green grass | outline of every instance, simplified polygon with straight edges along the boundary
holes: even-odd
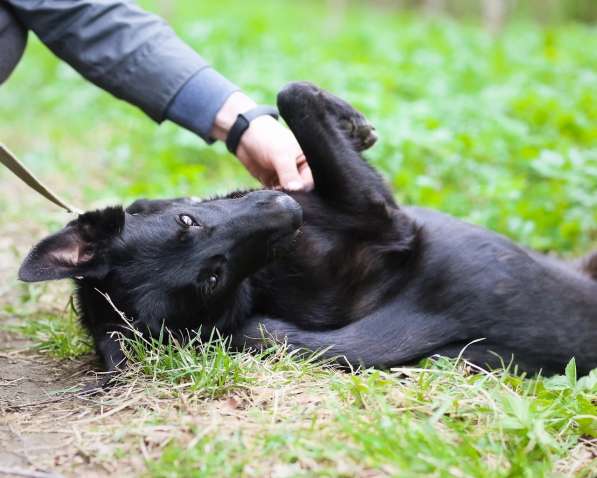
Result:
[[[74,312],[62,313],[38,312],[30,316],[21,315],[19,324],[11,328],[24,336],[33,339],[36,349],[58,359],[73,359],[89,354],[92,350],[92,340],[85,332]]]
[[[318,359],[318,353],[304,354],[296,361],[298,351],[288,353],[284,346],[273,344],[258,352],[235,352],[230,350],[227,339],[219,337],[216,331],[212,332],[210,340],[202,340],[199,331],[187,331],[183,340],[174,337],[164,329],[159,338],[146,338],[137,331],[133,331],[133,338],[121,338],[132,371],[127,373],[144,375],[155,383],[160,383],[167,387],[175,386],[178,391],[211,398],[219,398],[231,391],[250,386],[255,380],[256,369],[262,369],[267,363],[269,373],[273,375],[279,373],[291,373],[298,378],[304,375],[314,376],[324,372],[325,363]]]
[[[388,179],[400,202],[436,208],[503,233],[523,244],[571,257],[595,248],[597,241],[597,40],[596,27],[571,23],[544,26],[515,20],[499,38],[492,38],[475,23],[421,17],[355,3],[343,12],[329,10],[326,2],[273,0],[201,2],[141,1],[142,5],[167,17],[181,36],[258,101],[270,103],[286,81],[308,79],[348,99],[375,123],[381,140],[367,157]],[[113,449],[103,441],[107,462],[142,455],[148,477],[255,476],[545,477],[596,477],[597,374],[577,380],[572,364],[564,377],[526,379],[512,370],[473,374],[465,363],[446,360],[430,361],[415,369],[345,373],[274,347],[260,356],[230,352],[221,341],[183,346],[174,343],[133,341],[128,348],[133,366],[124,381],[160,403],[153,408],[134,410],[141,416],[139,425],[121,424]],[[87,84],[67,66],[58,62],[32,37],[24,61],[9,82],[0,89],[0,139],[15,150],[34,171],[75,204],[87,208],[149,196],[207,195],[256,184],[220,144],[210,148],[170,123],[158,127],[132,107]],[[2,310],[21,318],[20,330],[53,356],[75,359],[89,350],[88,341],[71,314],[55,307],[47,310],[36,303],[48,296],[47,288],[35,286],[21,290]],[[7,232],[18,221],[41,229],[61,227],[68,218],[41,200],[27,209],[11,194],[14,178],[0,170],[0,223]],[[138,435],[150,442],[154,427],[169,425],[169,437],[147,455]]]
[[[179,389],[184,389],[198,395],[205,396],[213,399],[224,395],[235,387],[244,384],[250,384],[251,380],[246,374],[246,369],[237,354],[228,353],[226,341],[213,339],[206,342],[201,341],[199,335],[189,335],[188,340],[181,343],[172,338],[167,341],[166,332],[158,338],[146,339],[140,335],[134,340],[125,341],[130,361],[139,365],[133,372],[147,375],[154,381],[158,381],[170,385],[174,385]]]
[[[19,284],[18,291],[18,300],[4,304],[0,304],[2,313],[17,319],[8,325],[0,324],[0,327],[17,332],[33,341],[35,349],[57,359],[76,359],[88,354],[92,351],[92,341],[83,328],[70,302],[66,302],[66,298],[62,298],[60,302],[45,307],[39,304],[42,297],[48,293],[46,285],[28,284]]]
[[[507,477],[556,476],[554,463],[569,457],[570,450],[580,441],[597,438],[597,371],[577,380],[574,360],[568,365],[565,376],[527,379],[511,371],[473,373],[467,364],[449,359],[426,360],[419,369],[402,369],[391,372],[367,370],[346,374],[329,367],[313,368],[311,363],[288,357],[282,347],[273,355],[256,359],[247,354],[229,353],[227,360],[236,361],[244,379],[220,385],[219,390],[231,396],[247,387],[256,389],[265,388],[279,394],[276,407],[248,404],[243,410],[243,421],[227,427],[206,429],[189,425],[189,436],[169,442],[157,460],[149,460],[147,475],[155,477],[264,476],[284,472],[289,476],[361,476],[371,472],[372,476]],[[184,361],[195,353],[182,346],[153,344],[151,356],[162,355],[165,361]],[[567,476],[590,477],[597,473],[597,462],[570,461],[558,470]],[[167,367],[160,370],[177,395],[188,396],[194,389],[178,371]],[[210,342],[207,347],[199,347],[202,357],[189,363],[189,369],[203,363],[221,360],[226,348]],[[135,374],[147,367],[144,355],[136,355],[141,360]],[[293,368],[279,368],[276,363],[290,360]],[[150,371],[147,378],[155,381],[156,374]]]

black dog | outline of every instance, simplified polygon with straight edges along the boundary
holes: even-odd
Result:
[[[24,282],[69,278],[75,279],[80,315],[109,371],[125,358],[111,331],[128,333],[120,316],[98,291],[107,293],[117,308],[148,334],[158,335],[164,325],[172,331],[199,328],[208,335],[214,326],[237,345],[259,345],[262,327],[276,338],[286,338],[291,346],[313,350],[326,349],[325,356],[342,356],[351,364],[382,367],[411,363],[434,353],[454,357],[474,339],[485,338],[467,347],[462,356],[481,365],[495,366],[513,357],[522,370],[557,374],[573,356],[582,375],[597,365],[597,255],[578,268],[521,248],[504,237],[431,210],[399,207],[380,176],[358,154],[376,139],[363,117],[345,102],[307,83],[290,85],[277,96],[280,112],[298,139],[314,175],[314,192],[251,191],[205,201],[185,199],[136,201],[124,211],[118,207],[83,214],[59,232],[41,241],[24,261],[19,274]]]

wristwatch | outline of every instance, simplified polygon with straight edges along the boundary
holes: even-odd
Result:
[[[235,154],[243,134],[249,128],[251,121],[260,116],[268,115],[273,117],[274,119],[278,119],[279,115],[278,111],[275,107],[263,105],[261,106],[257,106],[243,113],[239,114],[229,131],[225,142],[228,150],[233,154]]]

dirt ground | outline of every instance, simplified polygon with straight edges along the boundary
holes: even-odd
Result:
[[[79,397],[76,391],[95,380],[93,372],[97,367],[92,356],[80,360],[66,361],[54,360],[43,354],[36,353],[31,342],[10,329],[21,320],[0,308],[0,476],[50,477],[61,476],[108,476],[113,470],[94,462],[88,450],[93,447],[94,439],[87,431],[91,430],[89,419],[93,417],[101,417],[111,410],[104,397]],[[41,237],[42,231],[31,222],[30,231],[23,231],[23,223],[18,224],[11,220],[11,211],[5,209],[0,240],[0,305],[18,303],[16,275],[19,260],[30,246],[31,238]],[[58,293],[67,292],[63,286],[57,286]],[[21,187],[17,185],[13,194],[19,194]],[[51,302],[53,297],[44,297],[45,302]]]
[[[81,400],[73,393],[63,393],[77,388],[94,378],[86,373],[90,368],[89,360],[83,361],[58,362],[33,351],[31,342],[14,332],[10,331],[10,326],[16,325],[19,319],[6,312],[0,312],[0,476],[60,476],[52,472],[44,472],[60,465],[61,461],[71,459],[77,444],[72,424],[81,410]],[[22,231],[10,226],[11,220],[3,224],[3,236],[0,240],[0,304],[4,305],[15,302],[15,275],[18,264],[17,258],[27,247],[16,239]],[[85,458],[81,456],[82,463]]]
[[[2,345],[0,352],[0,476],[51,477],[68,476],[103,477],[113,475],[116,471],[118,476],[136,476],[145,468],[143,460],[149,457],[152,446],[150,435],[160,441],[155,429],[148,431],[140,426],[155,408],[144,402],[145,392],[136,387],[116,388],[106,395],[86,396],[76,392],[95,380],[97,365],[92,357],[74,361],[57,361],[31,351],[29,342],[11,333],[1,332],[0,337]],[[139,438],[141,442],[145,453],[139,453]],[[140,434],[137,440],[130,438]]]
[[[18,476],[17,472],[28,470],[45,470],[55,467],[63,461],[73,459],[73,447],[77,448],[76,435],[72,427],[81,411],[81,400],[73,393],[63,393],[69,390],[74,390],[90,380],[87,374],[89,364],[82,362],[57,362],[28,351],[30,343],[8,332],[0,332],[0,413],[2,414],[0,426],[0,474],[4,473],[10,476],[12,471]],[[83,464],[86,457],[80,454]]]

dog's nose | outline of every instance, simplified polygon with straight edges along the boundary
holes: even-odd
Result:
[[[285,214],[288,214],[291,220],[291,226],[294,230],[298,228],[302,225],[303,219],[303,213],[302,208],[299,203],[287,194],[283,194],[274,200],[279,208],[283,210]]]
[[[303,219],[303,213],[302,208],[299,203],[287,194],[283,194],[280,196],[276,197],[275,201],[278,207],[291,217],[291,226],[294,230],[298,228],[302,225]]]
[[[285,208],[291,206],[294,200],[284,193],[278,191],[266,190],[256,191],[251,193],[249,199],[253,200],[255,205],[260,208],[278,208],[280,207]]]
[[[264,214],[269,215],[274,214],[275,216],[279,215],[286,220],[290,219],[290,226],[297,229],[302,223],[302,207],[292,197],[285,193],[277,191],[264,190],[251,193],[252,199],[257,201],[253,204]]]
[[[296,229],[302,224],[302,207],[292,197],[285,193],[277,191],[268,190],[254,191],[243,198],[251,202],[253,206],[257,208],[261,213],[268,217],[278,217],[289,226]]]
[[[260,207],[263,206],[270,206],[274,205],[277,198],[281,196],[285,196],[285,194],[278,191],[268,190],[259,190],[248,193],[243,199],[253,203],[255,205]]]
[[[285,209],[290,209],[294,208],[299,205],[298,204],[295,200],[288,195],[283,193],[281,193],[281,195],[276,197],[274,200],[276,204],[277,205]]]

